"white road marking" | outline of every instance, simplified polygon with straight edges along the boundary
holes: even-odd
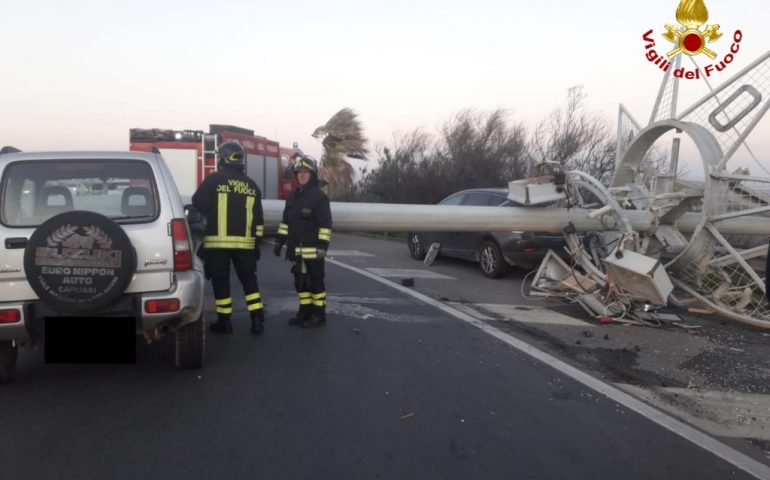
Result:
[[[770,441],[770,430],[759,429],[756,425],[770,425],[770,395],[737,393],[710,390],[664,387],[657,388],[652,391],[643,389],[634,385],[618,384],[619,387],[639,397],[655,403],[664,409],[685,417],[691,423],[716,435],[738,438],[752,438],[766,441]],[[697,403],[702,411],[698,416],[690,415],[686,410],[677,408],[674,404]],[[723,419],[730,417],[737,420],[726,425]]]
[[[365,252],[357,250],[328,250],[327,255],[332,257],[341,256],[367,257],[374,257],[375,255]]]
[[[418,269],[400,269],[378,268],[366,268],[367,271],[380,277],[420,278],[437,279],[455,280],[455,278],[437,273],[430,270]]]
[[[329,263],[352,271],[384,284],[422,301],[477,328],[569,377],[581,383],[587,387],[632,410],[742,470],[760,479],[770,479],[770,468],[693,427],[673,417],[612,385],[605,383],[535,347],[448,305],[433,299],[412,289],[384,279],[376,274],[329,258]]]
[[[595,327],[596,325],[541,307],[505,304],[466,304],[451,302],[450,304],[455,308],[480,320],[488,321],[501,319],[486,315],[475,308],[478,307],[482,310],[500,316],[503,320],[530,323],[554,325],[563,325],[583,327]]]

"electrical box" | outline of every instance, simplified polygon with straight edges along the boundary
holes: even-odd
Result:
[[[633,295],[635,300],[645,300],[657,305],[666,305],[668,296],[673,289],[673,285],[668,275],[660,261],[642,254],[628,250],[620,251],[616,248],[603,260],[608,281]]]
[[[553,176],[542,176],[538,177],[513,181],[509,182],[508,188],[509,188],[508,198],[513,201],[526,206],[542,204],[561,200],[567,198],[562,185],[555,185]]]

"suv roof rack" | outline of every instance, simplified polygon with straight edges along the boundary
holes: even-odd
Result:
[[[15,147],[11,146],[5,146],[0,149],[0,154],[17,153],[21,152],[21,150]]]

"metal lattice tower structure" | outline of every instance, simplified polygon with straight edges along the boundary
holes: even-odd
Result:
[[[747,245],[742,238],[721,233],[720,226],[728,220],[754,216],[770,216],[770,177],[750,175],[748,170],[731,168],[730,159],[770,108],[770,51],[689,107],[678,113],[678,79],[671,73],[682,63],[680,54],[663,78],[648,124],[641,128],[621,104],[618,123],[617,168],[609,189],[587,184],[585,177],[573,173],[568,176],[575,192],[587,188],[606,206],[605,216],[616,218],[612,222],[628,249],[661,260],[676,289],[673,298],[676,302],[693,301],[706,305],[728,318],[770,329],[770,306],[766,300],[765,265],[768,246],[766,237],[755,238]],[[685,134],[694,142],[703,167],[704,181],[702,185],[677,180],[674,165],[669,175],[657,175],[654,182],[642,180],[642,164],[657,140],[672,130]],[[647,211],[656,217],[655,227],[645,232],[629,232],[627,228],[620,228],[627,209]],[[701,217],[694,231],[683,233],[678,229],[678,221],[685,213],[697,213]],[[671,160],[675,164],[680,139],[675,137]],[[624,293],[615,289],[614,295],[622,302]],[[582,248],[573,239],[571,243],[576,251]],[[593,279],[601,284],[607,279],[597,277]]]

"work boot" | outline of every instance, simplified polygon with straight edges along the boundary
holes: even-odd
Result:
[[[325,313],[314,313],[308,318],[304,320],[301,324],[301,328],[311,328],[325,325],[326,319]]]
[[[253,313],[251,317],[251,332],[256,335],[262,334],[264,330],[264,324],[263,326],[264,318],[263,312],[259,311],[258,313]]]
[[[310,305],[303,305],[299,307],[297,312],[294,316],[289,319],[288,323],[293,326],[300,325],[307,320],[310,316]]]
[[[225,317],[220,316],[216,322],[210,325],[210,330],[214,332],[228,334],[232,334],[233,330],[231,321],[229,317]]]

